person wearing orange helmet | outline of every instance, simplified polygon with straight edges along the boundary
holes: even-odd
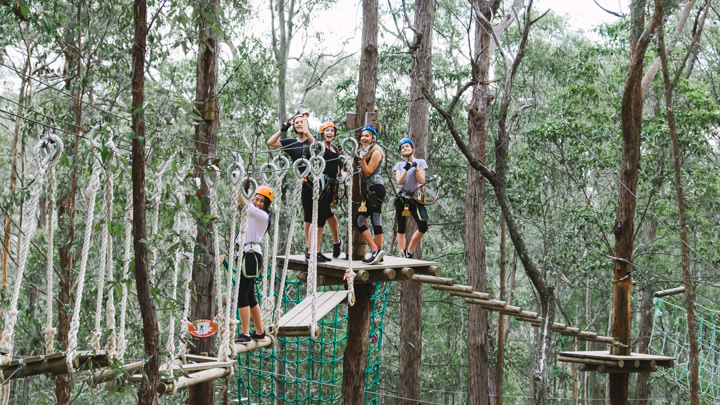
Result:
[[[333,258],[339,258],[341,251],[341,242],[339,234],[337,218],[332,211],[332,204],[337,199],[338,187],[338,177],[342,171],[342,166],[340,163],[341,148],[333,145],[332,142],[335,138],[337,134],[337,128],[333,122],[325,122],[320,126],[319,131],[325,147],[324,158],[326,162],[326,166],[324,172],[324,186],[320,196],[319,207],[322,207],[327,216],[327,223],[330,227],[333,239]]]
[[[234,343],[247,343],[254,340],[265,339],[265,332],[263,327],[260,309],[255,294],[255,278],[260,277],[263,267],[262,251],[260,242],[270,226],[270,205],[274,196],[272,190],[266,186],[261,186],[256,189],[254,197],[247,207],[248,213],[247,225],[244,240],[240,240],[241,232],[237,236],[235,243],[239,246],[238,253],[242,252],[242,263],[238,285],[239,290],[238,299],[238,310],[241,322],[241,333]],[[256,329],[251,335],[249,331],[249,324],[251,316]],[[239,198],[240,205],[244,204],[242,198]]]

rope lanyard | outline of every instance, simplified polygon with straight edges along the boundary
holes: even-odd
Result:
[[[270,274],[264,271],[262,306],[262,313],[263,325],[269,325],[272,321],[272,310],[274,303],[274,290],[277,265],[277,259],[279,239],[280,213],[283,207],[282,202],[283,195],[282,190],[282,185],[290,165],[289,160],[284,156],[280,155],[273,159],[272,165],[280,170],[274,177],[275,182],[273,184],[275,192],[274,221],[274,226],[272,239],[273,243],[270,265]],[[283,293],[281,289],[278,296],[282,297]],[[263,169],[263,177],[267,178]]]
[[[347,249],[348,265],[344,277],[348,286],[348,305],[353,306],[355,302],[354,281],[356,274],[353,270],[353,237],[352,239],[353,228],[352,219],[349,217],[347,229]],[[345,181],[346,186],[346,190],[352,190],[353,184],[353,158],[356,152],[358,146],[357,142],[354,138],[350,137],[345,139],[342,144],[345,155],[345,170],[347,174]],[[352,212],[352,198],[348,195],[347,202],[347,211],[350,216]]]
[[[115,357],[119,360],[123,359],[127,346],[127,342],[125,336],[126,319],[127,309],[127,298],[128,294],[127,285],[127,281],[129,277],[129,267],[131,259],[132,226],[133,218],[133,191],[131,186],[128,186],[126,194],[125,216],[124,235],[124,247],[121,292],[122,296],[120,306],[120,326],[117,335],[118,344],[116,356]]]
[[[306,288],[306,298],[311,297],[312,301],[311,310],[311,336],[316,336],[317,328],[317,268],[318,246],[318,210],[320,190],[320,179],[323,173],[325,166],[325,162],[320,152],[310,159],[310,170],[312,174],[313,181],[312,210],[312,220],[310,228],[310,236],[311,240],[310,249],[310,254],[308,266],[308,276]],[[322,143],[316,142],[315,144],[324,146]]]
[[[280,292],[278,295],[275,307],[275,316],[272,331],[277,334],[279,321],[283,312],[282,308],[283,304],[283,293],[285,286],[292,242],[294,237],[295,229],[295,225],[289,226],[289,233],[286,241],[284,258],[280,284],[279,288]],[[291,219],[289,223],[294,225],[298,216],[300,204],[301,189],[305,178],[309,172],[310,168],[310,164],[307,159],[299,158],[293,164],[293,170],[296,177],[296,181],[293,194],[294,198],[291,205],[292,215]]]
[[[68,350],[74,350],[77,346],[77,337],[80,325],[80,318],[86,273],[90,247],[94,225],[94,214],[97,191],[99,187],[99,177],[102,169],[101,164],[101,158],[96,144],[92,145],[92,158],[93,162],[86,200],[87,211],[86,216],[86,226],[84,236],[80,265],[77,282],[77,289],[76,296],[70,328],[68,335]],[[66,361],[69,374],[74,372],[73,356],[67,356]]]

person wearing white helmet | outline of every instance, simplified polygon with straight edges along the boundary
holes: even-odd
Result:
[[[426,208],[412,197],[419,186],[425,182],[425,176],[428,166],[425,160],[414,158],[414,142],[408,138],[403,138],[398,143],[398,149],[404,159],[393,167],[398,185],[397,196],[394,203],[397,221],[397,241],[401,257],[412,258],[414,250],[420,243],[423,236],[428,230],[427,213]],[[402,216],[407,209],[417,224],[418,230],[411,238],[409,243],[406,247],[406,216]]]
[[[338,185],[338,177],[342,171],[342,166],[340,163],[341,148],[333,145],[332,143],[337,134],[337,128],[333,122],[325,122],[319,127],[320,136],[325,146],[324,158],[326,162],[323,179],[324,185],[321,194],[319,204],[327,214],[327,220],[333,239],[333,258],[339,258],[341,251],[341,242],[338,227],[338,221],[332,210],[332,204],[337,199]]]
[[[267,145],[276,148],[281,148],[288,156],[293,161],[303,158],[310,159],[310,145],[317,141],[310,132],[308,122],[309,113],[304,109],[297,112],[294,116],[283,124],[280,130],[268,139]],[[303,211],[304,232],[306,239],[306,248],[305,257],[309,262],[309,255],[311,239],[310,236],[310,229],[312,221],[313,189],[313,182],[308,180],[303,185],[301,192],[301,200]],[[317,235],[318,241],[322,241],[322,234],[324,225],[328,217],[329,204],[319,205]],[[318,263],[329,262],[330,258],[322,254],[322,252],[317,252],[317,259]],[[297,136],[294,138],[281,138],[291,126]]]

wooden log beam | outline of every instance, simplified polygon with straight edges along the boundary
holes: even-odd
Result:
[[[415,274],[436,276],[440,276],[441,272],[441,270],[439,266],[431,265],[432,266],[424,267],[414,267]]]
[[[105,368],[94,373],[87,379],[88,384],[93,387],[106,382],[114,380],[121,375],[129,376],[135,373],[139,369],[143,367],[144,363],[143,361],[138,361],[136,362],[130,363],[117,368]]]
[[[590,358],[574,357],[566,356],[562,355],[558,355],[557,360],[563,362],[568,362],[572,363],[585,364],[597,366],[603,366],[621,369],[623,368],[625,363],[624,360],[603,360]]]
[[[401,281],[413,279],[415,275],[415,270],[409,267],[405,267],[397,271],[397,280]]]
[[[434,276],[425,275],[417,274],[412,277],[413,281],[424,283],[439,285],[451,286],[455,284],[452,278],[445,278]]]
[[[224,377],[230,374],[232,370],[231,366],[226,368],[210,369],[191,374],[187,377],[180,377],[175,383],[167,382],[158,384],[158,393],[163,394],[168,394],[173,393],[180,389],[186,388],[194,385]]]
[[[682,287],[678,287],[670,289],[658,291],[654,293],[654,297],[662,297],[679,294],[685,293],[685,286],[680,286]]]
[[[484,301],[490,302],[488,293],[476,292],[478,291],[468,292],[450,291],[450,295],[459,297],[468,298]],[[494,307],[503,308],[503,307],[494,305]],[[433,288],[438,287],[443,287],[441,286],[433,286]]]

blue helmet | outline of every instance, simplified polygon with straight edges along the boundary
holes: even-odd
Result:
[[[373,127],[368,125],[369,126],[364,126],[360,131],[361,133],[367,130],[371,131],[375,136],[377,139],[378,134],[377,130]]]
[[[414,148],[415,148],[414,143],[410,138],[402,138],[398,143],[398,149],[400,149],[401,148],[403,144],[409,144]]]

